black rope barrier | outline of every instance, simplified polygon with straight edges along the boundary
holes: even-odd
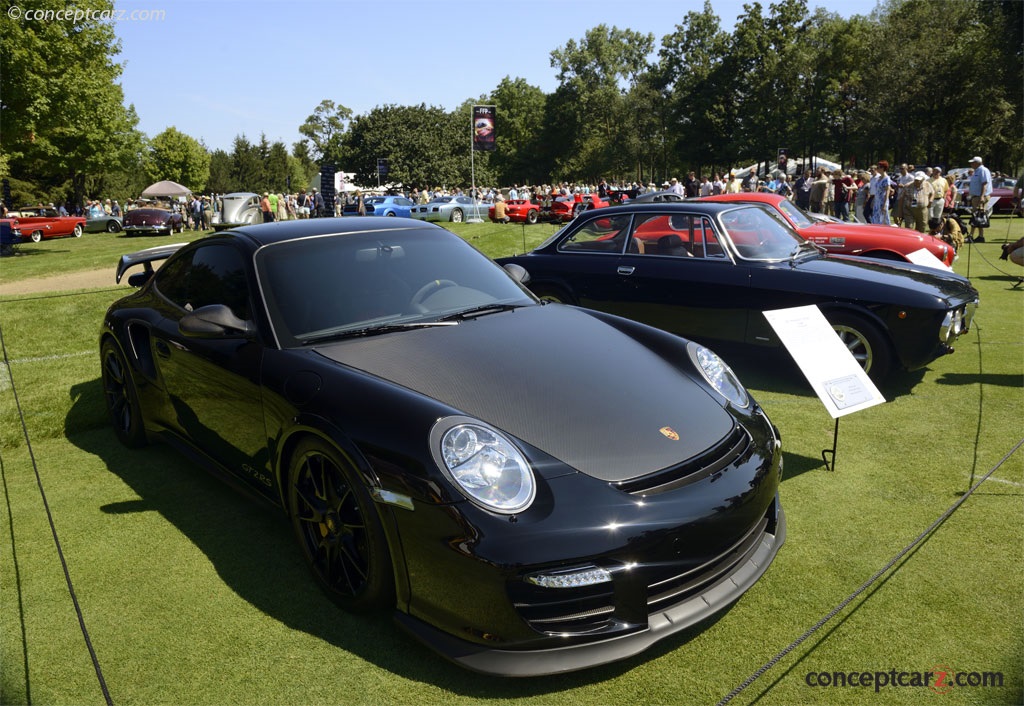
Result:
[[[83,612],[73,585],[68,566],[62,547],[43,485],[18,394],[7,350],[2,327],[0,325],[0,349],[6,369],[26,445],[50,528],[51,532],[84,640],[90,655],[94,670],[107,706],[113,706],[113,702],[105,681],[98,659],[86,626]]]
[[[0,303],[30,301],[72,297],[81,296],[86,296],[99,293],[120,292],[129,291],[122,287],[98,289],[87,291],[45,295],[28,297],[9,298],[5,297],[0,297]]]

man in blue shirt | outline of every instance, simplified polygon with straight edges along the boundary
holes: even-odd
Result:
[[[974,170],[969,181],[969,196],[972,213],[986,214],[986,207],[992,191],[992,179],[990,170],[984,166],[980,156],[974,156],[969,163]],[[973,224],[975,220],[972,214],[972,227],[968,242],[985,242],[984,233],[984,227]]]

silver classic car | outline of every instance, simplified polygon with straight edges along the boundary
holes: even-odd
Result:
[[[215,231],[219,231],[241,226],[262,223],[262,215],[260,209],[260,198],[258,194],[247,192],[236,192],[223,195],[219,199],[220,207],[211,225]]]

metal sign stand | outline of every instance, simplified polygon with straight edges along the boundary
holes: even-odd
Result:
[[[835,422],[832,450],[826,449],[821,451],[821,456],[827,471],[834,471],[836,466],[835,459],[836,454],[839,428],[839,424],[840,418],[836,417]]]

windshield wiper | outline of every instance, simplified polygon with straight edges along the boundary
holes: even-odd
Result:
[[[799,256],[800,252],[806,248],[811,252],[815,254],[825,254],[826,250],[822,247],[810,241],[806,240],[799,243],[795,249],[790,253],[790,258],[795,258]]]
[[[444,323],[451,324],[474,316],[513,310],[513,309],[526,305],[521,304],[499,303],[489,303],[464,310],[447,315],[439,319],[437,323]]]
[[[304,345],[314,344],[328,340],[375,335],[410,329],[458,325],[457,321],[423,321],[369,326],[353,329],[346,329],[305,337],[298,337]]]

